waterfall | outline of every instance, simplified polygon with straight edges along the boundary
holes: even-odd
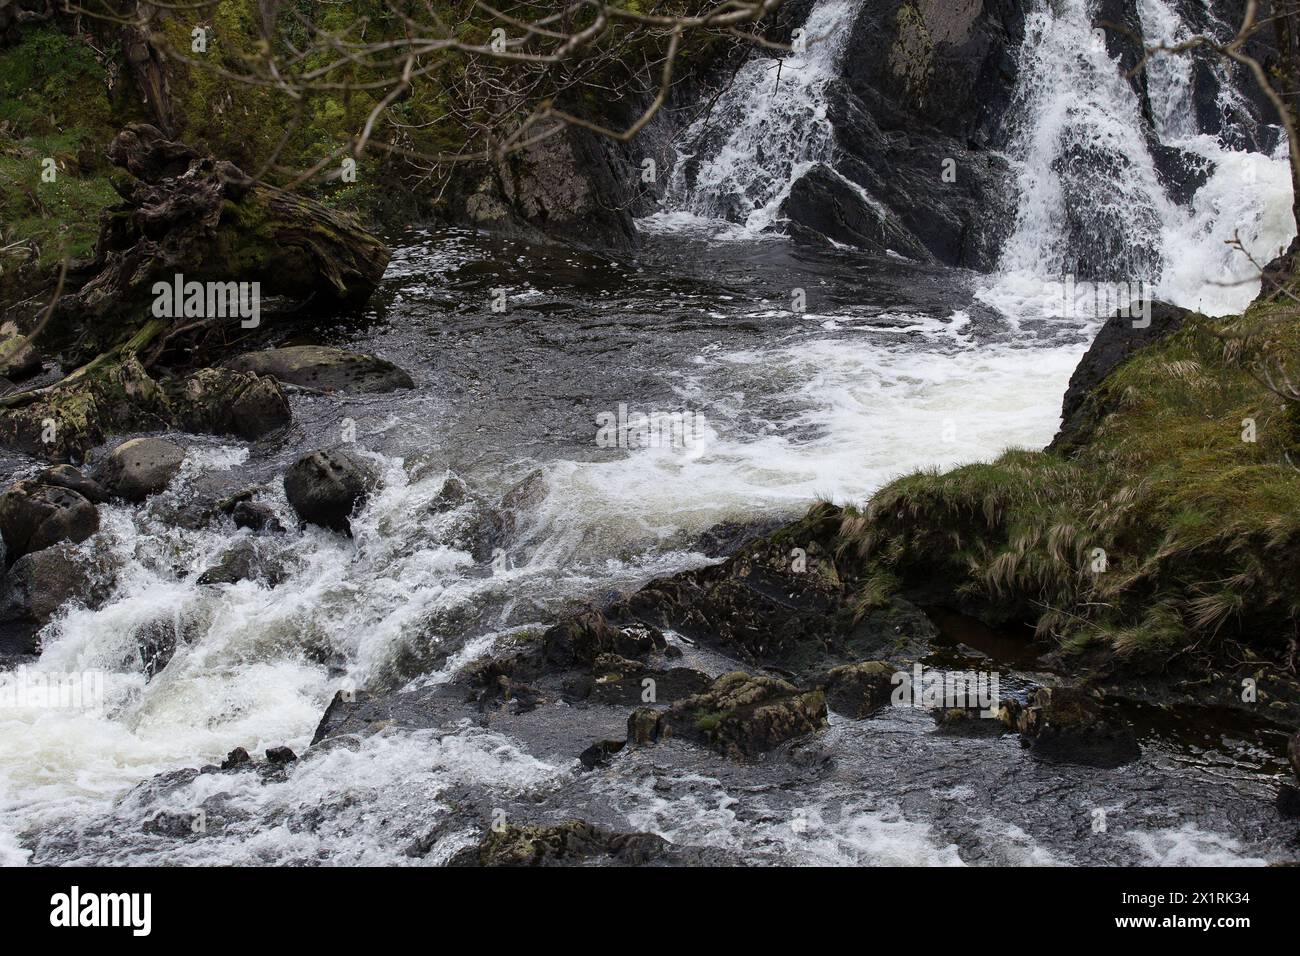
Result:
[[[803,46],[780,58],[753,56],[740,68],[730,86],[710,109],[687,128],[677,149],[678,157],[665,193],[664,210],[705,220],[722,220],[742,226],[739,233],[752,236],[772,225],[792,187],[808,170],[830,158],[834,145],[834,130],[827,116],[826,84],[837,76],[852,22],[862,0],[818,0],[802,30]]]
[[[981,296],[1010,314],[1026,314],[1041,306],[1041,283],[1076,276],[1079,280],[1150,284],[1158,298],[1217,315],[1241,310],[1258,292],[1257,270],[1244,253],[1227,245],[1236,235],[1259,263],[1269,261],[1294,236],[1286,147],[1270,156],[1233,147],[1230,131],[1216,135],[1198,129],[1190,57],[1158,56],[1146,74],[1154,131],[1145,122],[1139,96],[1107,49],[1104,32],[1091,26],[1098,12],[1092,0],[1042,0],[1029,15],[1009,124],[1019,200],[1015,231],[1003,250],[997,282]],[[1176,43],[1196,33],[1168,0],[1140,0],[1139,12],[1147,44]],[[1176,202],[1160,173],[1189,176],[1195,193]],[[1220,98],[1228,106],[1238,96],[1226,67],[1216,67],[1222,79]],[[1211,30],[1231,29],[1210,16]],[[1196,188],[1198,171],[1205,181]]]

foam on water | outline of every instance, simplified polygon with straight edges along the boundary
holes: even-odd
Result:
[[[1150,865],[1206,867],[1227,866],[1267,866],[1266,860],[1244,855],[1239,841],[1216,832],[1203,830],[1194,823],[1188,822],[1178,827],[1150,831],[1142,830],[1129,831],[1126,835],[1145,857]]]
[[[300,530],[280,492],[266,496],[290,532],[268,540],[287,576],[273,589],[253,581],[202,587],[197,576],[248,533],[216,525],[196,532],[176,527],[164,515],[202,473],[238,466],[246,453],[228,448],[198,450],[168,493],[142,509],[105,505],[101,533],[81,547],[116,564],[116,588],[99,610],[69,609],[46,629],[38,671],[103,671],[106,700],[102,713],[36,709],[0,711],[0,831],[11,854],[15,831],[105,811],[130,786],[172,768],[218,760],[233,747],[305,746],[334,690],[390,678],[394,659],[404,654],[427,660],[435,681],[492,645],[493,635],[549,602],[635,586],[651,577],[706,563],[683,542],[721,521],[794,514],[815,499],[858,500],[907,469],[986,458],[1011,445],[1041,446],[1057,427],[1056,401],[1077,357],[1077,349],[964,346],[964,313],[947,320],[900,314],[861,321],[845,315],[834,338],[806,337],[770,348],[704,354],[679,384],[684,403],[709,410],[708,424],[689,448],[637,448],[606,461],[557,460],[543,466],[545,492],[503,567],[490,572],[449,542],[445,524],[455,518],[429,511],[446,474],[424,474],[400,459],[367,452],[383,473],[382,487],[354,520],[352,540],[311,527]],[[156,627],[179,636],[176,653],[158,675],[147,680],[138,649],[141,632]],[[468,619],[480,634],[468,647],[442,642]],[[914,348],[917,334],[932,340],[930,351]],[[752,410],[776,402],[770,421]],[[439,649],[454,656],[434,666]]]

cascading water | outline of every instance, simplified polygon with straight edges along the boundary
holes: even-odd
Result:
[[[104,505],[102,532],[76,549],[113,579],[98,607],[65,607],[45,629],[36,673],[103,672],[105,705],[95,712],[0,707],[0,863],[440,863],[483,832],[473,802],[561,819],[590,815],[613,827],[651,830],[679,843],[718,848],[745,862],[1255,862],[1280,856],[1272,809],[1202,777],[1190,788],[1155,747],[1138,774],[1090,774],[1034,764],[1013,741],[944,738],[924,714],[890,712],[870,724],[838,718],[819,745],[836,755],[829,778],[772,761],[721,768],[712,756],[672,747],[626,754],[621,769],[583,774],[575,754],[626,726],[626,713],[602,729],[579,724],[578,710],[553,701],[537,719],[574,720],[562,733],[511,736],[480,713],[427,730],[391,726],[350,746],[307,747],[333,692],[346,686],[416,690],[450,681],[464,664],[554,620],[569,602],[593,601],[711,560],[696,547],[709,528],[794,517],[815,499],[860,500],[903,471],[989,458],[1008,446],[1041,447],[1057,429],[1060,394],[1086,343],[1087,322],[1016,335],[970,302],[967,273],[774,243],[649,242],[636,267],[566,252],[557,260],[474,236],[416,237],[396,254],[385,282],[391,318],[340,344],[400,357],[419,387],[393,396],[295,397],[293,447],[236,446],[184,435],[190,459],[172,488],[144,506]],[[1204,277],[1238,273],[1221,240],[1235,223],[1265,246],[1288,238],[1290,201],[1284,159],[1233,150],[1187,124],[1188,75],[1178,63],[1153,69],[1151,98],[1160,137],[1217,164],[1188,210],[1166,198],[1145,143],[1137,98],[1092,34],[1084,0],[1063,0],[1031,16],[1016,110],[1021,211],[994,300],[1019,276],[1034,288],[1087,261],[1182,285],[1181,298],[1205,296]],[[859,1],[819,0],[804,27],[809,47],[781,61],[754,56],[712,112],[687,131],[664,215],[728,220],[742,240],[771,227],[792,184],[835,149],[824,89],[838,71]],[[383,472],[381,488],[354,518],[352,539],[298,525],[279,487],[285,467],[300,452],[336,443],[344,416],[355,420],[358,446]],[[200,584],[201,572],[251,534],[222,521],[191,529],[172,522],[204,481],[231,492],[255,483],[288,530],[257,539],[283,566],[281,580]],[[697,448],[596,450],[592,415],[628,400],[705,412],[709,424]],[[478,556],[464,528],[484,517],[475,509],[537,472],[501,565]],[[303,758],[275,775],[182,771],[217,761],[233,747],[293,746]],[[1078,807],[1131,807],[1133,823],[1079,842]],[[1144,0],[1143,19],[1154,40],[1185,28],[1164,0]],[[161,626],[175,651],[155,673],[142,660],[142,645]],[[209,812],[202,838],[158,824],[159,810],[183,816]],[[466,478],[471,499],[449,508],[441,496],[448,470]],[[467,306],[512,283],[508,316]],[[788,311],[793,286],[809,292],[808,313]],[[691,659],[716,671],[743,663]]]
[[[778,59],[754,55],[741,67],[725,94],[685,131],[663,204],[666,210],[706,220],[723,220],[740,225],[737,236],[754,237],[773,224],[793,184],[815,165],[828,159],[834,147],[834,130],[826,115],[825,86],[838,75],[851,25],[862,0],[818,0],[800,34],[804,47]]]
[[[1148,68],[1147,80],[1154,132],[1147,131],[1139,96],[1107,49],[1104,30],[1093,27],[1098,5],[1092,0],[1043,0],[1027,19],[1018,83],[1011,112],[1011,157],[1017,170],[1018,212],[1015,230],[1003,251],[997,283],[981,295],[1013,316],[1043,311],[1043,282],[1061,283],[1068,275],[1089,282],[1146,283],[1158,298],[1216,315],[1241,310],[1258,291],[1255,265],[1228,244],[1236,236],[1258,262],[1268,262],[1294,236],[1286,153],[1266,155],[1233,147],[1230,131],[1218,136],[1197,129],[1190,58],[1159,55]],[[1174,44],[1195,33],[1167,0],[1142,0],[1139,9],[1147,45]],[[1153,149],[1161,149],[1166,164],[1205,168],[1207,178],[1185,205],[1175,201],[1167,190]],[[1238,97],[1228,70],[1219,66],[1221,100]],[[1229,29],[1211,17],[1211,30]]]

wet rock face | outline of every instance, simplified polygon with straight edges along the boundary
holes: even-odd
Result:
[[[479,227],[532,240],[550,238],[592,248],[631,249],[639,243],[629,208],[636,197],[635,185],[640,179],[621,169],[618,146],[585,130],[568,129],[500,162],[494,176],[484,180],[476,191],[463,198],[463,217]]]
[[[750,543],[721,564],[652,581],[641,590],[612,604],[605,612],[611,621],[641,621],[677,632],[747,661],[778,667],[810,680],[836,665],[854,661],[898,658],[922,649],[935,634],[933,626],[920,611],[900,599],[861,615],[851,602],[855,592],[853,567],[834,553],[841,512],[832,506],[817,506],[802,521]]]
[[[851,25],[840,79],[827,87],[827,115],[834,128],[838,148],[833,170],[820,167],[796,183],[782,209],[796,234],[823,237],[880,253],[890,250],[913,259],[991,269],[1005,236],[1006,217],[988,215],[1002,205],[1009,170],[996,151],[1018,72],[1016,54],[1023,37],[1024,5],[1018,2],[985,3],[980,0],[866,0]]]
[[[244,354],[228,361],[226,367],[242,372],[269,376],[282,383],[329,392],[380,393],[413,388],[414,384],[409,374],[391,362],[371,355],[321,346],[294,346]]]
[[[116,447],[100,467],[97,474],[99,481],[114,495],[131,502],[139,502],[164,490],[179,471],[185,458],[185,450],[172,442],[156,438],[131,439]]]
[[[338,449],[315,451],[300,457],[285,474],[284,487],[288,500],[303,521],[346,534],[351,534],[349,519],[354,510],[367,496],[377,483],[377,475],[369,463],[349,452]]]
[[[1136,352],[1179,331],[1195,313],[1169,304],[1151,303],[1150,325],[1146,325],[1144,316],[1137,319],[1119,315],[1113,316],[1107,320],[1072,374],[1063,402],[1062,411],[1063,424],[1047,450],[1064,452],[1087,440],[1089,415],[1085,403],[1107,376]]]
[[[600,859],[627,865],[639,865],[651,862],[666,853],[669,845],[659,836],[647,833],[619,833],[579,820],[557,824],[520,826],[508,824],[498,829],[489,830],[478,848],[475,859],[456,861],[484,866],[543,866],[555,864],[571,864]]]
[[[1103,768],[1117,767],[1137,759],[1142,754],[1132,728],[1106,711],[1101,695],[1078,687],[1038,688],[1031,696],[1026,707],[1014,701],[1004,701],[999,714],[1002,723],[1010,729],[1018,731],[1033,756],[1045,761]]]
[[[636,657],[667,646],[663,634],[652,628],[631,626],[620,628],[613,626],[600,612],[590,609],[547,630],[543,636],[543,656],[547,663],[563,666],[594,663],[600,655],[611,654],[626,657]]]
[[[0,654],[32,654],[38,649],[37,634],[64,605],[74,601],[93,608],[107,596],[108,588],[99,581],[89,563],[74,553],[70,545],[60,544],[22,556],[14,564],[0,584]]]
[[[6,563],[11,565],[23,556],[43,549],[62,541],[77,543],[85,540],[99,530],[99,516],[95,505],[78,492],[69,488],[32,481],[22,481],[10,486],[0,497],[0,531],[6,550]]]
[[[255,440],[291,422],[291,410],[283,390],[274,378],[225,368],[205,368],[193,373],[177,383],[169,383],[168,389],[170,401],[177,424],[188,431],[222,435],[232,435],[249,440]]]
[[[674,736],[701,743],[730,758],[739,759],[755,757],[783,743],[827,726],[826,698],[821,690],[804,691],[783,680],[740,672],[733,672],[721,676],[703,693],[676,702],[665,711],[642,708],[630,715],[628,726],[629,743],[646,744]]]

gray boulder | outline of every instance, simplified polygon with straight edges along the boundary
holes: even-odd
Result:
[[[139,502],[164,490],[180,469],[185,457],[185,450],[172,442],[156,438],[139,438],[126,441],[113,450],[98,470],[97,478],[113,495],[132,502]]]
[[[228,361],[226,367],[241,372],[269,376],[283,383],[330,392],[371,393],[413,388],[414,384],[409,374],[392,363],[372,355],[323,346],[305,345],[246,353]]]
[[[260,581],[273,588],[284,580],[284,570],[279,562],[262,553],[256,543],[250,539],[242,539],[219,556],[215,564],[204,571],[196,581],[201,585],[234,584],[244,580]]]
[[[37,646],[37,634],[65,604],[73,602],[94,608],[107,596],[108,588],[98,581],[87,563],[77,557],[70,544],[65,543],[22,556],[13,564],[0,587],[0,651],[7,654],[19,653],[26,654],[35,653]]]
[[[31,481],[20,481],[10,486],[0,497],[0,533],[6,549],[6,563],[12,564],[25,555],[39,551],[61,541],[82,542],[99,530],[99,516],[95,505],[73,489]]]
[[[351,533],[349,519],[357,505],[364,501],[377,482],[377,476],[371,465],[353,453],[338,449],[316,451],[302,456],[289,468],[284,477],[285,492],[290,504],[303,521],[347,534]]]

